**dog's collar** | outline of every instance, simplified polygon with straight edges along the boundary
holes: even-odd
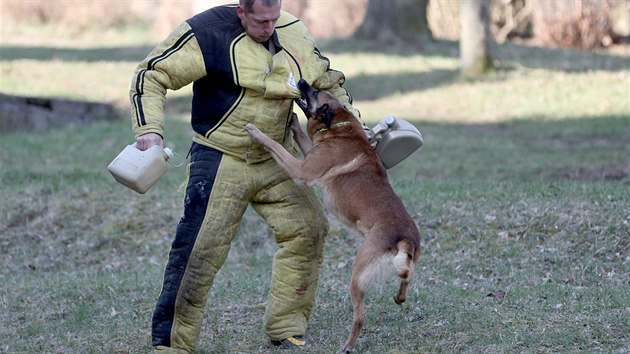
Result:
[[[348,125],[352,123],[351,121],[343,121],[334,124],[329,127],[331,128],[321,128],[316,131],[316,133],[322,132],[326,131],[330,129],[344,126]]]

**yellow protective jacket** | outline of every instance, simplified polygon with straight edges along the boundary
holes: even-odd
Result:
[[[359,112],[351,106],[352,98],[342,86],[345,79],[341,72],[330,69],[328,59],[322,56],[308,30],[301,21],[288,13],[282,12],[271,40],[273,51],[248,37],[237,14],[235,4],[213,8],[197,15],[178,26],[172,34],[152,51],[145,60],[138,65],[130,89],[132,123],[136,136],[152,132],[163,136],[163,124],[167,90],[177,90],[193,82],[191,120],[195,142],[211,147],[250,163],[261,162],[271,157],[260,144],[251,140],[243,127],[248,123],[253,123],[269,136],[290,150],[293,146],[289,125],[294,99],[301,96],[295,84],[302,78],[315,87],[332,92],[360,119]]]

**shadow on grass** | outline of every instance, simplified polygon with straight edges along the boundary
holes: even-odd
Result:
[[[630,123],[630,118],[626,116],[590,116],[551,120],[526,119],[505,121],[497,123],[440,123],[433,121],[411,121],[423,134],[425,143],[421,149],[412,155],[405,162],[389,171],[394,178],[411,179],[415,181],[503,181],[522,182],[566,180],[584,182],[611,182],[630,183],[630,132],[626,128]]]
[[[151,46],[135,46],[121,47],[99,48],[84,48],[52,47],[33,47],[11,46],[0,46],[0,60],[18,60],[22,59],[43,60],[80,61],[94,62],[101,61],[140,61],[146,57],[153,47]]]
[[[522,45],[511,43],[507,43],[496,47],[496,58],[504,61],[513,62],[521,66],[528,68],[570,72],[576,72],[593,70],[610,71],[612,72],[630,70],[630,61],[628,56],[614,55],[585,51],[581,51],[570,49],[557,49]]]
[[[630,61],[627,56],[559,48],[558,49],[525,45],[513,43],[493,45],[491,49],[493,58],[497,60],[510,62],[523,67],[559,71],[581,71],[596,70],[615,71],[630,70]],[[399,42],[391,43],[380,43],[369,41],[349,39],[334,39],[320,42],[324,54],[329,53],[339,54],[350,53],[383,53],[401,56],[436,56],[457,59],[459,58],[459,41],[437,40],[411,44]]]
[[[402,94],[408,92],[425,90],[438,87],[452,83],[457,81],[460,73],[456,70],[433,70],[426,72],[400,73],[390,74],[362,75],[354,76],[351,80],[347,80],[344,86],[352,95],[355,100],[374,100],[393,95]]]

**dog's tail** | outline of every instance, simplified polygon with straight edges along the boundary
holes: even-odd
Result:
[[[404,281],[408,281],[411,276],[412,276],[415,269],[415,262],[417,259],[419,252],[419,246],[413,242],[405,239],[398,242],[397,245],[397,249],[398,251],[393,261],[396,272],[399,277]]]

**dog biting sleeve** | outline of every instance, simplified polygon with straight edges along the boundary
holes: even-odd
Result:
[[[343,73],[336,70],[329,69],[314,82],[312,86],[317,89],[329,91],[337,97],[344,106],[347,109],[354,114],[354,115],[361,123],[365,125],[361,119],[360,111],[352,105],[353,102],[352,97],[348,91],[342,86],[345,81],[345,77]]]

